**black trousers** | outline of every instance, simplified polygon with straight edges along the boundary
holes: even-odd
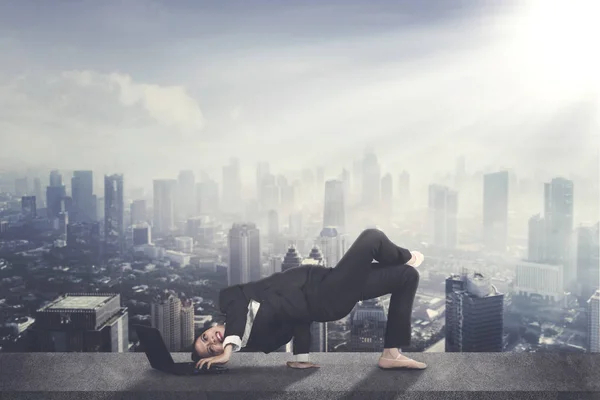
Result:
[[[397,348],[410,346],[411,334],[411,320],[413,304],[419,281],[419,272],[413,267],[404,264],[413,256],[409,251],[394,244],[382,231],[375,229],[364,230],[336,266],[329,271],[319,282],[313,282],[316,286],[313,300],[316,305],[312,307],[313,319],[320,322],[336,321],[349,314],[358,301],[376,298],[391,293],[384,343],[385,348]]]

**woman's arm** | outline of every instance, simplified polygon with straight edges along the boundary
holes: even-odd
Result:
[[[237,352],[247,344],[254,320],[260,306],[258,302],[247,299],[242,290],[239,286],[233,286],[222,290],[219,297],[219,304],[221,312],[226,315],[224,339],[224,348],[230,347],[233,352]]]

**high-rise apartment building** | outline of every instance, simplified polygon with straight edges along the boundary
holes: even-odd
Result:
[[[387,318],[384,307],[379,303],[377,299],[371,299],[359,302],[350,314],[350,336],[349,351],[356,352],[379,352],[383,350],[384,346],[384,340]]]
[[[345,211],[344,184],[342,180],[330,180],[325,183],[324,205],[323,220],[323,226],[327,227],[331,226],[336,228],[343,233],[346,224],[345,217]]]
[[[587,312],[588,310],[588,351],[592,353],[600,353],[600,290],[596,290],[594,294],[590,298],[587,303],[588,303]]]
[[[485,246],[490,250],[505,252],[507,248],[508,238],[508,220],[509,176],[508,171],[501,171],[484,175],[483,180],[483,241]]]
[[[503,328],[504,294],[498,292],[495,286],[491,284],[489,279],[478,273],[469,275],[465,273],[459,275],[453,275],[446,280],[446,331],[445,352],[501,352],[503,348]]]
[[[188,299],[180,300],[174,292],[170,290],[166,290],[156,294],[151,305],[151,322],[153,327],[158,329],[169,351],[174,352],[189,351],[193,343],[194,333],[194,310],[192,302]]]
[[[161,179],[159,180],[154,180],[153,195],[153,214],[154,212],[153,225],[154,231],[159,234],[167,234],[175,229],[175,201],[177,181],[172,179]]]
[[[93,193],[93,171],[74,171],[71,181],[71,191],[73,202],[73,212],[70,216],[71,220],[75,222],[92,222],[97,220],[95,199]]]
[[[241,224],[233,224],[228,236],[229,252],[228,285],[242,284],[261,279],[262,275],[262,270],[260,240],[260,232],[254,223],[245,223]]]
[[[119,252],[124,250],[125,243],[124,216],[124,184],[123,175],[115,175],[105,176],[104,183],[104,210],[104,219],[105,247],[108,252]]]
[[[457,193],[446,186],[436,185],[429,185],[428,207],[429,211],[429,226],[431,241],[433,245],[441,247],[452,248],[456,247],[458,241],[457,237],[458,233],[457,223],[458,205],[458,197]]]
[[[196,209],[197,205],[196,196],[195,176],[192,170],[185,170],[179,172],[176,194],[176,201],[175,216],[178,221],[183,221],[196,215]]]

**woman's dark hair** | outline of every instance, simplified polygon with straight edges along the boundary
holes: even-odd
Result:
[[[213,326],[209,326],[205,328],[200,332],[200,333],[195,336],[192,346],[191,351],[191,359],[193,362],[197,362],[202,358],[197,352],[195,346],[196,342],[198,339],[200,337],[209,329]]]

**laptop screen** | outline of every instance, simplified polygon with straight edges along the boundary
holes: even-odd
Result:
[[[152,367],[158,369],[164,369],[164,368],[174,364],[174,361],[164,342],[160,333],[156,328],[154,328],[143,326],[135,326],[136,332],[140,341],[141,347],[145,353]]]

